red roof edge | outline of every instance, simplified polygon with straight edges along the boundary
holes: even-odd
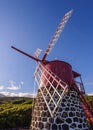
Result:
[[[78,73],[72,70],[72,71],[74,78],[81,76],[82,75]]]

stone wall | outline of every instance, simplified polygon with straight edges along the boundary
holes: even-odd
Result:
[[[48,110],[41,93],[39,89],[37,96],[34,109],[32,117],[32,120],[30,130],[89,130],[89,129],[85,114],[83,109],[82,106],[78,93],[74,90],[70,90],[69,93],[66,93],[58,106],[58,107],[55,112],[53,117],[52,118]]]

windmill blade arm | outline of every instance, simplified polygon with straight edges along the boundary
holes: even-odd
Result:
[[[51,40],[49,44],[47,49],[46,50],[44,55],[42,59],[42,61],[44,61],[46,57],[51,51],[52,49],[55,45],[55,44],[63,30],[67,22],[72,14],[73,10],[69,11],[69,12],[65,14],[58,27]]]
[[[23,51],[22,51],[19,49],[13,46],[11,46],[11,48],[21,53],[22,54],[23,54],[34,60],[38,62],[38,61],[41,62],[41,59],[40,61],[37,57],[36,59],[35,57],[30,55]]]

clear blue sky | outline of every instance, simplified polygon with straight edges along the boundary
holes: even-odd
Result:
[[[75,71],[79,72],[82,76],[83,81],[85,86],[86,93],[93,93],[93,1],[91,0],[36,0],[0,0],[0,92],[4,94],[10,94],[15,95],[13,94],[33,93],[33,82],[34,84],[33,74],[35,69],[36,63],[32,60],[17,52],[11,49],[11,44],[22,50],[28,53],[33,55],[33,54],[38,47],[42,49],[44,54],[44,52],[56,29],[61,19],[65,13],[72,9],[74,9],[73,15],[71,17],[60,37],[56,45],[50,54],[47,58],[48,60],[52,60],[56,58],[60,60],[63,60],[70,63]]]

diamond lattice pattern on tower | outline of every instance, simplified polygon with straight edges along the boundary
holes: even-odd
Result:
[[[62,98],[67,90],[68,86],[65,82],[64,82],[56,75],[45,67],[42,63],[38,63],[38,65],[34,74],[35,78],[36,81],[40,91],[41,91],[42,95],[43,98],[49,111],[51,116],[53,117],[54,113],[56,110]]]

